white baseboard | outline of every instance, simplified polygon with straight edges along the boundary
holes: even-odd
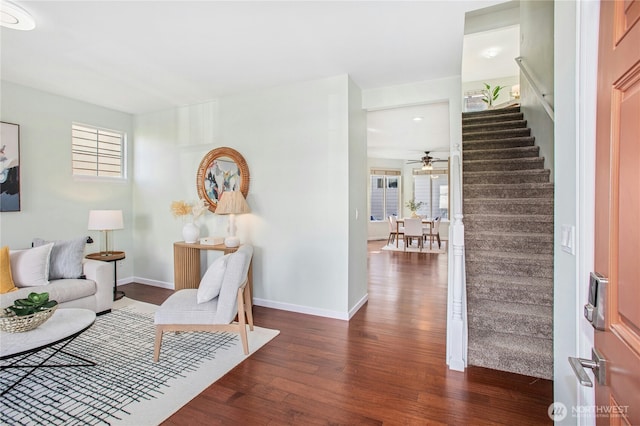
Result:
[[[334,311],[287,303],[257,298],[254,298],[253,303],[254,306],[258,306],[298,313],[348,321],[368,300],[368,293],[348,312],[340,312]]]
[[[368,300],[368,294],[367,292],[355,306],[349,311],[349,319],[351,319],[355,314]]]
[[[155,280],[148,279],[139,277],[133,277],[126,283],[129,283],[134,282],[152,286],[157,287],[173,290],[174,290],[174,284],[172,283]],[[120,279],[117,284],[120,285]]]

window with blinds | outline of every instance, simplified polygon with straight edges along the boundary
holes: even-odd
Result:
[[[432,218],[441,217],[439,218],[448,219],[449,191],[447,170],[442,171],[433,171],[429,173],[414,173],[414,195],[415,201],[423,203],[417,214],[425,217]]]
[[[98,128],[74,123],[72,127],[72,167],[74,176],[90,177],[125,178],[125,146],[126,136],[123,132]]]
[[[387,219],[389,215],[398,215],[399,208],[400,192],[399,184],[400,182],[400,171],[382,170],[371,170],[370,179],[370,221],[383,221]]]

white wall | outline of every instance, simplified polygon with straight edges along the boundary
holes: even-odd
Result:
[[[134,274],[160,286],[173,282],[173,242],[181,239],[181,224],[169,214],[169,204],[176,199],[196,200],[196,171],[203,156],[214,147],[227,146],[239,151],[247,161],[251,177],[248,200],[253,213],[237,217],[239,237],[256,245],[253,270],[255,304],[346,319],[355,302],[366,297],[366,285],[362,289],[361,271],[366,270],[366,247],[356,241],[359,235],[365,241],[365,214],[355,221],[354,210],[366,211],[366,203],[353,192],[359,181],[350,182],[350,169],[358,170],[357,162],[365,130],[363,120],[359,120],[353,96],[357,96],[357,89],[345,75],[221,98],[204,106],[146,114],[136,117],[135,204],[137,253]],[[208,214],[203,221],[203,232],[209,235],[225,235],[226,218]],[[364,187],[364,172],[359,185]],[[355,244],[350,246],[350,234]]]
[[[348,212],[349,218],[349,291],[348,300],[349,316],[353,315],[368,299],[367,246],[367,225],[368,221],[367,204],[367,187],[368,177],[367,164],[366,113],[362,108],[362,96],[360,88],[349,78],[348,85],[349,131],[348,135],[349,145],[349,208]]]
[[[520,53],[526,68],[536,82],[540,91],[546,95],[545,99],[554,107],[555,94],[559,85],[554,83],[554,57],[551,53],[554,49],[554,2],[548,0],[538,1],[524,0],[520,2],[521,23],[520,27],[521,35]],[[520,80],[522,110],[536,140],[536,145],[540,146],[540,155],[545,158],[544,166],[551,171],[551,178],[554,179],[554,164],[559,163],[554,160],[554,124],[547,114],[525,77],[521,75]],[[570,59],[555,55],[562,62]]]
[[[7,82],[1,81],[1,121],[20,124],[20,177],[21,211],[0,213],[0,245],[15,248],[29,247],[34,236],[49,240],[66,239],[86,235],[92,236],[96,243],[87,246],[86,253],[100,250],[100,232],[87,230],[88,212],[92,209],[123,209],[125,230],[114,231],[115,248],[126,252],[128,258],[118,263],[118,281],[129,281],[133,273],[132,258],[135,249],[132,237],[132,186],[131,179],[121,182],[77,180],[72,177],[71,164],[71,124],[77,122],[127,132],[128,146],[127,156],[131,156],[133,142],[133,119],[131,115]],[[129,176],[131,176],[131,167],[129,162]]]

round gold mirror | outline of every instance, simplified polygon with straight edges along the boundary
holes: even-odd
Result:
[[[240,191],[246,199],[248,193],[250,177],[248,167],[246,162],[242,155],[234,149],[226,147],[220,147],[212,150],[205,155],[200,164],[197,174],[197,189],[199,197],[207,202],[211,212],[215,212],[217,204],[223,192],[228,191]]]

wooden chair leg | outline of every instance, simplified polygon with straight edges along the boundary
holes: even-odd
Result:
[[[162,329],[158,326],[156,326],[156,332],[154,350],[154,362],[158,362],[161,348],[163,333]]]
[[[237,297],[238,309],[238,322],[239,332],[241,339],[243,347],[244,354],[247,355],[249,354],[248,345],[248,340],[246,328],[245,315],[246,315],[244,306],[243,293],[242,289],[239,289]]]
[[[244,295],[245,301],[244,306],[245,304],[245,312],[247,317],[247,321],[249,325],[250,330],[253,331],[254,329],[254,325],[252,311],[252,295],[249,287],[247,286],[245,289]]]

